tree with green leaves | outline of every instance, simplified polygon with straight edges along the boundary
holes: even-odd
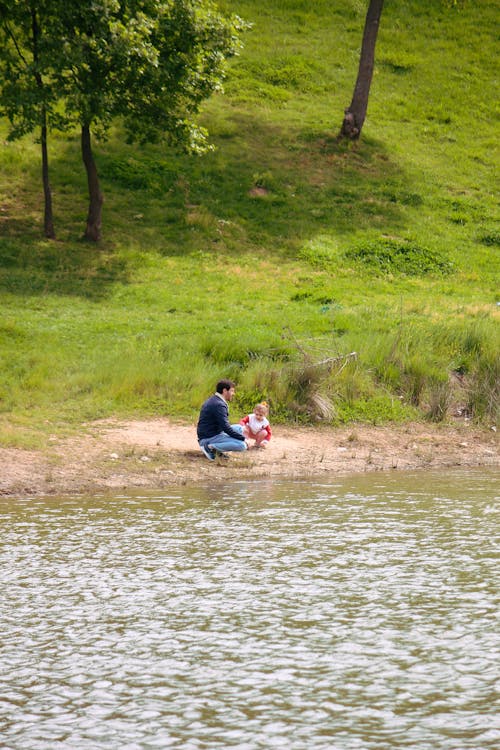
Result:
[[[384,0],[370,0],[367,11],[365,22],[358,72],[352,99],[350,104],[344,113],[344,118],[340,132],[340,138],[355,140],[359,139],[366,115],[375,59],[375,49],[380,19],[383,7]]]
[[[125,2],[118,0],[79,0],[79,3],[68,3],[60,9],[57,38],[59,47],[59,54],[53,58],[52,73],[66,114],[71,125],[80,129],[81,153],[87,176],[89,204],[84,238],[94,241],[100,240],[101,233],[103,196],[92,148],[92,129],[100,136],[105,137],[113,120],[122,110],[122,99],[128,95],[126,81],[135,77],[142,68],[154,63],[154,53],[149,44],[149,36],[153,21],[142,12],[141,3]]]
[[[82,158],[86,169],[89,193],[89,207],[84,238],[94,241],[100,240],[103,198],[92,147],[92,133],[105,137],[113,120],[120,119],[123,123],[129,140],[146,142],[164,139],[192,151],[200,151],[207,147],[207,133],[195,123],[201,102],[222,86],[227,58],[236,52],[244,23],[236,16],[224,17],[210,0],[43,0],[51,11],[40,25],[46,40],[39,66],[49,84],[45,98],[54,112],[56,101],[62,114],[59,125],[64,128],[80,127]],[[11,118],[20,116],[15,103],[16,87],[14,83],[10,97],[11,107],[8,114]],[[11,24],[16,27],[19,19],[10,14],[11,3],[0,2]],[[43,113],[38,107],[24,132],[34,128],[37,116],[40,124]],[[13,0],[15,6],[25,7],[39,4],[34,0]],[[21,52],[32,43],[26,35],[19,47]]]
[[[81,127],[82,156],[87,172],[89,191],[89,208],[85,238],[97,241],[100,236],[102,205],[102,195],[92,149],[91,134],[94,129],[104,136],[113,119],[121,117],[129,140],[145,142],[163,139],[192,151],[199,151],[206,147],[206,133],[196,124],[195,117],[202,101],[221,86],[224,75],[226,59],[238,49],[238,32],[244,27],[239,17],[224,17],[209,0],[99,0],[80,0],[78,7],[63,15],[64,32],[62,64],[56,75],[64,100],[66,110]]]

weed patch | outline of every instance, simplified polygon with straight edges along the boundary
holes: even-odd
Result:
[[[140,191],[147,191],[157,195],[164,195],[173,187],[177,179],[178,175],[169,162],[144,158],[140,159],[135,157],[119,158],[108,158],[101,159],[101,165],[100,169],[102,178],[118,186],[129,190]]]
[[[410,241],[400,241],[383,239],[362,243],[346,252],[344,256],[346,260],[358,263],[374,272],[385,274],[399,274],[412,276],[429,275],[446,275],[453,272],[453,263],[436,252]]]
[[[495,247],[500,246],[500,232],[493,232],[489,233],[485,233],[478,236],[477,241],[489,247]]]

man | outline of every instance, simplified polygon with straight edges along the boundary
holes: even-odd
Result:
[[[197,428],[197,435],[199,444],[202,451],[209,460],[213,461],[217,456],[227,458],[225,451],[243,451],[247,449],[247,444],[240,425],[230,425],[228,417],[229,412],[228,403],[234,398],[235,384],[230,380],[222,380],[217,383],[216,393],[205,401],[201,408]]]

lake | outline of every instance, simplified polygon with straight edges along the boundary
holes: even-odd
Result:
[[[115,496],[0,499],[0,668],[0,748],[11,750],[141,750],[175,748],[186,750],[260,749],[311,750],[455,750],[499,748],[500,740],[498,712],[499,660],[498,470],[480,470],[434,473],[379,473],[314,482],[257,481]]]

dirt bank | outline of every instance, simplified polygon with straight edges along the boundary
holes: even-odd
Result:
[[[84,426],[79,436],[65,439],[52,438],[49,450],[37,452],[14,449],[0,449],[1,472],[0,495],[22,496],[113,491],[119,489],[147,488],[154,489],[171,485],[202,482],[209,483],[266,477],[304,478],[329,474],[343,475],[380,470],[408,470],[482,466],[499,467],[498,435],[493,429],[479,429],[466,422],[451,426],[411,424],[393,427],[351,426],[340,428],[295,428],[275,427],[273,438],[267,450],[251,450],[232,456],[227,463],[209,462],[198,449],[193,425],[161,419],[144,421],[99,421]]]

